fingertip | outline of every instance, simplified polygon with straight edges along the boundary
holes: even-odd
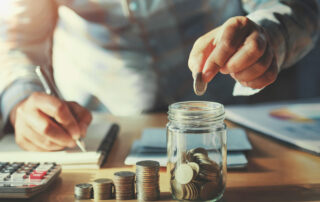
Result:
[[[211,71],[208,71],[204,73],[203,76],[203,81],[207,83],[209,83],[213,78],[215,76],[215,72]]]
[[[88,127],[85,123],[81,123],[80,126],[81,134],[81,138],[84,138],[86,135],[87,131],[87,127]]]
[[[70,132],[73,140],[74,138],[75,140],[80,138],[81,136],[81,129],[80,125],[76,122],[75,123],[74,122],[70,128]]]
[[[221,67],[219,71],[221,72],[219,73],[225,74],[229,74],[230,73],[226,67],[224,66],[225,67]]]

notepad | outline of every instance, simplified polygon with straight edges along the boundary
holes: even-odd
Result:
[[[78,147],[73,149],[68,149],[64,151],[50,152],[28,152],[21,149],[15,142],[14,135],[10,134],[3,137],[0,141],[0,157],[1,161],[16,162],[54,162],[58,163],[62,165],[63,169],[72,169],[76,168],[91,169],[96,169],[100,167],[103,163],[107,156],[111,148],[112,144],[119,129],[117,125],[113,124],[103,121],[93,121],[93,122],[88,129],[86,137],[84,141],[86,145],[87,152],[81,152]]]
[[[160,162],[160,166],[166,166],[167,162],[166,131],[164,128],[146,128],[143,132],[140,140],[136,140],[133,144],[129,155],[126,157],[125,162],[126,165],[133,165],[137,162],[143,160],[155,160]],[[239,128],[232,129],[228,129],[227,134],[227,146],[228,150],[227,161],[227,168],[242,168],[246,166],[248,162],[245,155],[243,151],[251,150],[252,148],[251,144],[244,130]],[[187,146],[191,147],[189,149],[197,147],[200,145],[203,145],[199,136],[188,135],[190,145]],[[209,153],[210,156],[210,150]]]

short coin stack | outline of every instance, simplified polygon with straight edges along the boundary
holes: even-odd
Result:
[[[113,182],[111,179],[105,178],[101,178],[93,181],[93,187],[94,195],[94,199],[101,200],[110,199],[112,198],[113,186]]]
[[[83,184],[79,184],[75,185],[74,190],[74,192],[75,198],[80,200],[83,199],[90,199],[92,195],[93,188],[91,184],[85,183],[81,183]]]
[[[172,172],[171,185],[172,192],[176,199],[181,200],[207,200],[214,199],[220,193],[222,189],[222,185],[220,172],[220,168],[218,164],[210,159],[207,152],[204,148],[195,148],[187,152],[186,158],[186,162],[176,166]]]
[[[160,168],[159,162],[155,161],[141,161],[136,163],[136,178],[137,196],[138,200],[144,200],[149,201],[154,200],[158,200],[160,196],[159,181],[159,166]]]
[[[133,172],[125,171],[122,171],[114,173],[115,194],[117,200],[127,200],[135,198],[135,185],[134,187],[135,181],[135,173]]]

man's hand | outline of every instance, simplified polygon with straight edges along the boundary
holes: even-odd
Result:
[[[33,151],[52,151],[64,149],[66,147],[75,147],[76,145],[75,140],[86,134],[86,130],[92,119],[91,113],[87,110],[74,102],[68,102],[62,101],[55,97],[45,94],[46,93],[35,92],[26,99],[21,102],[11,111],[10,118],[12,124],[15,130],[15,139],[17,144],[23,149]]]
[[[194,76],[198,72],[203,72],[203,80],[208,84],[219,71],[224,74],[228,74],[243,85],[256,89],[262,88],[274,82],[278,74],[278,69],[275,56],[272,50],[271,44],[267,34],[264,29],[247,18],[248,17],[238,16],[229,19],[221,26],[209,32],[198,39],[195,43],[190,54],[188,64]]]

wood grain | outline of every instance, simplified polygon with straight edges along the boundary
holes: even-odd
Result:
[[[299,150],[275,140],[248,130],[247,130],[249,138],[253,146],[253,150],[249,151],[247,155],[249,161],[248,168],[241,170],[229,170],[227,178],[227,187],[222,201],[233,202],[272,202],[303,201],[320,201],[320,157]],[[134,171],[134,167],[130,166],[125,166],[123,162],[129,151],[134,140],[140,137],[142,130],[147,127],[165,127],[167,120],[167,114],[155,114],[151,115],[144,115],[132,117],[117,117],[101,115],[100,118],[109,121],[113,121],[120,124],[120,133],[112,149],[110,156],[101,170],[63,170],[60,178],[46,191],[29,200],[36,202],[45,202],[74,201],[73,192],[74,185],[83,182],[89,182],[96,178],[103,177],[112,178],[114,172],[121,170],[130,170]],[[161,169],[160,176],[161,201],[170,201],[171,197],[169,190],[169,177],[165,169]],[[6,199],[0,201],[26,201],[24,200],[10,200]],[[229,128],[236,126],[231,123],[227,123]]]

